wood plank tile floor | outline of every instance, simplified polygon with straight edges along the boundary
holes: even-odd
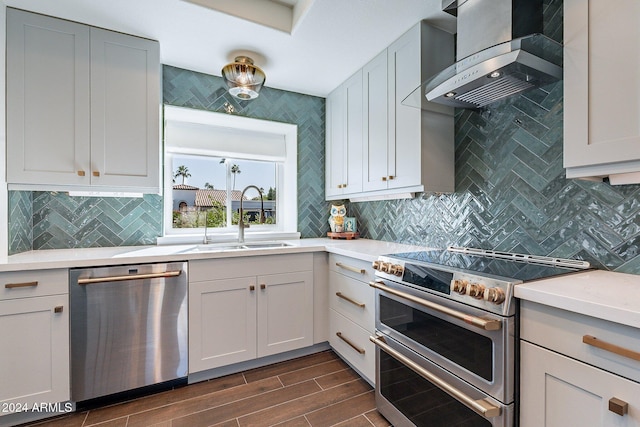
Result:
[[[391,425],[377,412],[372,387],[363,380],[330,349],[319,353],[223,377],[96,409],[71,414],[28,425],[42,427],[134,427],[139,426],[172,427],[186,426],[193,427],[208,426],[231,427],[256,426],[312,426],[387,427]]]

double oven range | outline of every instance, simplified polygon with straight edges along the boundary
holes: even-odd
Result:
[[[450,247],[446,250],[423,251],[383,256],[373,263],[377,279],[369,285],[376,289],[376,335],[370,338],[376,345],[376,402],[378,409],[394,426],[465,427],[511,427],[517,424],[517,345],[518,331],[516,302],[513,296],[514,286],[524,282],[589,269],[589,262],[467,248]]]

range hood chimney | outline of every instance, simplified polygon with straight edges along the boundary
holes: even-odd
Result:
[[[562,76],[562,45],[543,35],[543,0],[442,0],[443,10],[457,17],[457,48],[456,63],[426,81],[402,102],[407,105],[425,108],[425,100],[454,107],[478,109],[509,96],[560,80]]]

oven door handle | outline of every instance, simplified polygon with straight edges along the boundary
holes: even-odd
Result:
[[[388,287],[382,282],[375,281],[368,284],[372,287],[420,305],[438,312],[463,321],[469,324],[487,331],[501,330],[501,321],[492,319],[486,319],[466,314],[457,310],[440,305],[392,288]]]
[[[501,408],[492,404],[488,401],[484,399],[474,399],[426,370],[410,359],[395,350],[385,342],[383,337],[379,337],[369,336],[370,341],[379,347],[401,363],[412,370],[419,375],[453,397],[478,414],[486,418],[493,418],[501,415]]]

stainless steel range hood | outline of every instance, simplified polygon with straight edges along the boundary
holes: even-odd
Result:
[[[443,10],[457,16],[458,21],[457,44],[457,62],[426,81],[403,101],[404,104],[428,109],[429,102],[464,108],[481,108],[501,99],[543,85],[555,82],[562,78],[562,45],[542,34],[543,20],[543,0],[443,0]]]

